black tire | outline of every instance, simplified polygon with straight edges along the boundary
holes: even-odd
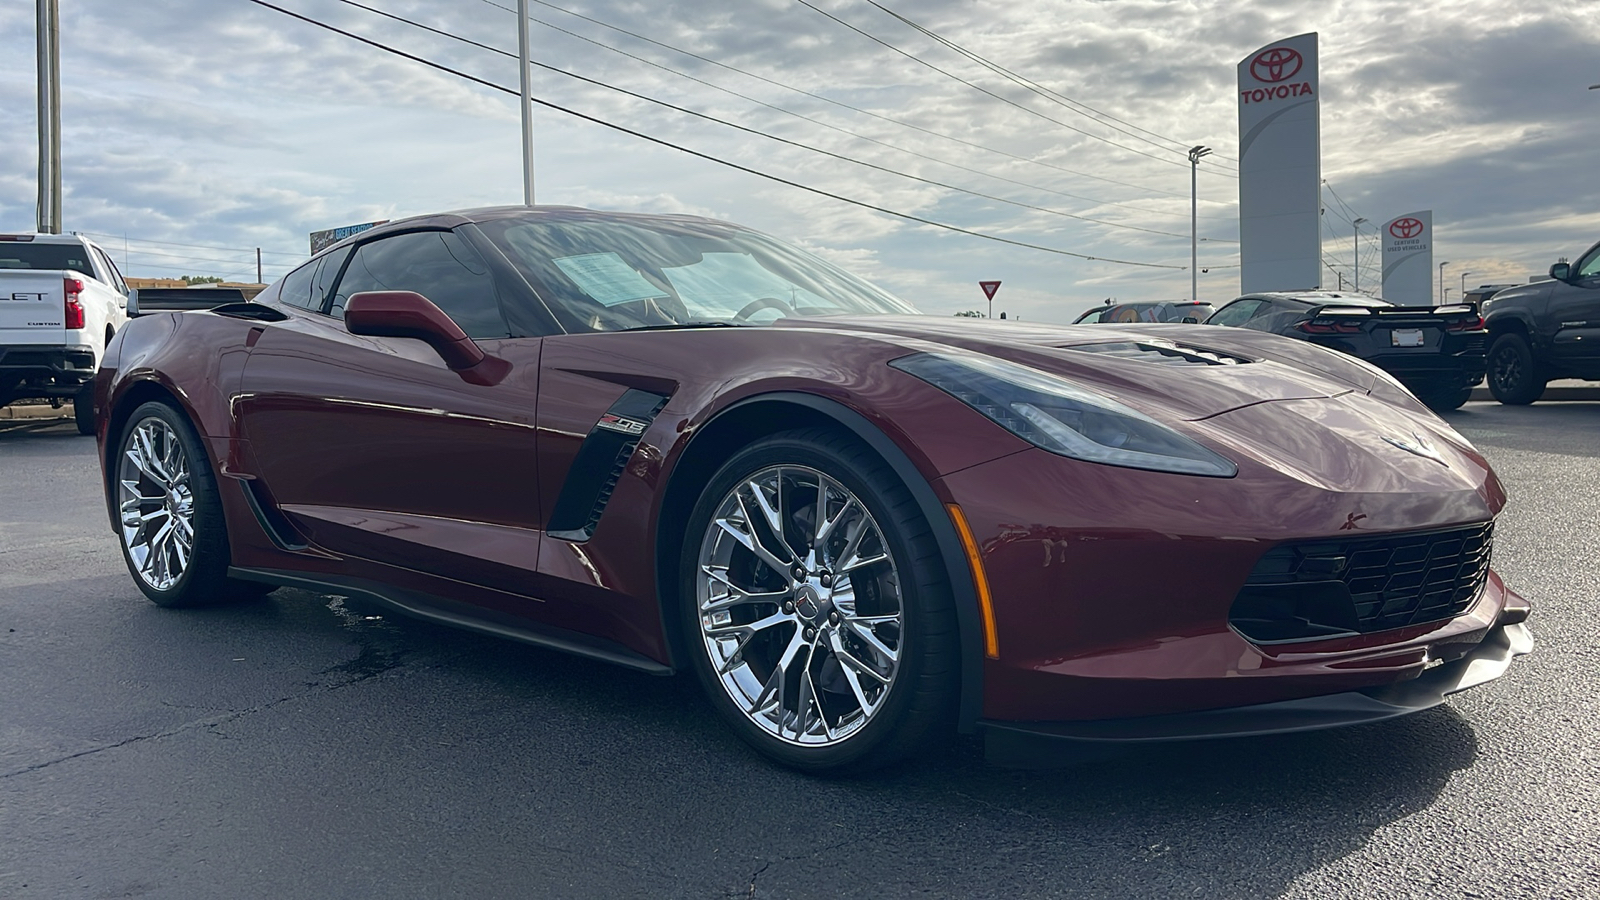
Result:
[[[96,419],[93,406],[94,381],[84,384],[73,399],[75,425],[80,435],[91,436],[96,434]]]
[[[1500,403],[1510,405],[1527,405],[1537,400],[1545,390],[1547,380],[1539,370],[1526,337],[1514,332],[1500,335],[1492,344],[1487,361],[1488,373],[1487,378],[1491,392]]]
[[[956,620],[945,568],[931,530],[917,504],[889,466],[856,439],[829,430],[807,429],[782,433],[759,440],[734,454],[709,481],[688,520],[679,569],[681,623],[689,656],[713,706],[740,737],[765,756],[784,765],[808,772],[860,772],[892,763],[929,748],[953,733],[960,662]],[[711,544],[712,517],[737,486],[776,466],[818,471],[851,493],[864,506],[887,549],[898,592],[898,660],[890,682],[858,729],[837,743],[808,747],[785,739],[755,721],[723,685],[702,628],[698,594],[702,550]],[[868,595],[868,568],[851,577],[852,612],[860,613],[859,599]],[[824,704],[813,674],[811,690],[821,717]],[[827,657],[817,656],[819,673],[827,673]],[[790,520],[800,523],[805,511],[789,510]],[[846,641],[850,640],[844,626],[834,626]],[[790,639],[803,630],[797,620]],[[843,568],[833,584],[844,584]],[[792,585],[785,596],[800,596]]]
[[[1418,388],[1415,395],[1433,411],[1440,413],[1457,410],[1471,398],[1472,386],[1468,384],[1454,385],[1433,385]]]
[[[226,525],[216,480],[204,447],[184,414],[165,402],[153,401],[138,406],[126,420],[110,460],[110,490],[124,524],[118,527],[119,545],[133,580],[148,599],[160,606],[172,608],[204,606],[228,601],[261,597],[273,587],[227,578],[230,556]],[[123,468],[135,431],[154,418],[165,426],[187,463],[188,477],[174,482],[188,485],[193,536],[186,563],[181,572],[169,585],[157,586],[143,574],[130,546],[140,534],[137,530],[131,540],[123,513]],[[152,501],[136,507],[135,514],[156,503]],[[140,494],[154,489],[141,481]]]

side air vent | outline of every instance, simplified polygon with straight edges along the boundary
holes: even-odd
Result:
[[[567,541],[582,542],[592,537],[614,489],[643,434],[668,400],[666,396],[630,388],[599,419],[581,444],[566,477],[547,528],[550,535]]]
[[[1211,350],[1183,346],[1163,341],[1123,341],[1098,344],[1076,345],[1064,348],[1074,351],[1096,353],[1121,358],[1172,366],[1202,365],[1207,366],[1248,364],[1251,360]]]

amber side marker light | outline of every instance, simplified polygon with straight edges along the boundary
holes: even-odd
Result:
[[[956,503],[945,504],[956,529],[966,555],[978,598],[984,632],[985,656],[992,659],[998,659],[998,639],[991,595],[980,552],[964,513]]]

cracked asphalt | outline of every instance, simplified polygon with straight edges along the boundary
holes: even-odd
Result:
[[[822,780],[775,769],[752,755],[718,723],[689,678],[659,678],[415,621],[385,617],[341,597],[284,589],[257,603],[198,611],[163,611],[142,598],[125,571],[103,512],[92,444],[65,422],[0,422],[0,898],[1046,897],[1391,897],[1600,897],[1600,727],[1594,696],[1600,670],[1593,616],[1600,595],[1600,403],[1572,403],[1513,408],[1476,403],[1449,417],[1494,462],[1513,499],[1497,530],[1496,568],[1534,604],[1535,651],[1499,681],[1458,696],[1444,707],[1391,723],[1308,735],[1149,748],[1064,770],[1016,771],[987,767],[976,741],[962,741],[911,765],[863,778]]]

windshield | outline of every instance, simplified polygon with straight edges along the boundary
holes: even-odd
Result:
[[[684,220],[605,221],[531,217],[487,221],[479,226],[534,286],[569,331],[605,331],[707,324],[766,324],[783,317],[849,314],[913,314],[918,312],[907,303],[807,253],[756,233],[719,223]]]

